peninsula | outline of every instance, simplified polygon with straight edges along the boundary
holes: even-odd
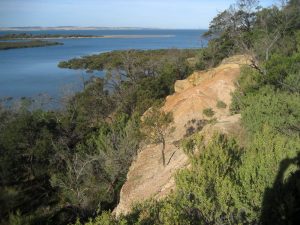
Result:
[[[39,39],[37,40],[46,39],[74,39],[93,38],[143,38],[167,38],[174,37],[174,35],[91,35],[71,34],[38,34],[34,35],[29,33],[21,33],[19,34],[8,34],[0,36],[0,40],[34,40]]]
[[[75,31],[86,30],[155,30],[153,29],[158,30],[161,28],[154,28],[156,27],[151,28],[137,27],[99,27],[89,26],[85,27],[79,26],[65,26],[47,27],[35,26],[32,26],[28,27],[0,27],[0,31],[45,31],[49,30],[58,31],[71,31],[71,30]]]
[[[38,40],[33,40],[33,41],[15,42],[0,42],[0,50],[5,50],[21,48],[25,48],[42,47],[58,45],[63,45],[63,43],[57,42],[44,41]]]

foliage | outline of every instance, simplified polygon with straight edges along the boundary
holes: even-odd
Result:
[[[94,78],[84,83],[84,90],[74,95],[65,96],[62,100],[63,110],[51,111],[41,110],[33,106],[36,101],[25,97],[20,103],[14,103],[9,99],[3,99],[0,109],[0,149],[1,171],[0,175],[1,211],[1,222],[5,224],[10,218],[23,219],[30,218],[30,224],[40,223],[47,224],[62,224],[75,222],[76,218],[84,221],[104,210],[113,210],[119,198],[119,192],[125,180],[128,169],[136,154],[142,136],[140,132],[140,115],[154,103],[160,101],[167,95],[173,92],[173,84],[175,80],[184,78],[192,70],[185,59],[196,51],[167,50],[169,51],[125,51],[102,56],[109,64],[106,79]],[[115,80],[117,75],[111,72],[116,71],[120,72],[126,67],[129,76],[124,80]]]
[[[111,123],[107,123],[103,120],[97,123],[89,123],[96,118],[85,117],[80,123],[75,117],[83,112],[79,108],[73,109],[64,113],[39,111],[23,111],[9,114],[10,119],[2,124],[0,135],[1,157],[1,186],[0,190],[1,196],[1,219],[4,221],[30,218],[30,224],[34,224],[38,221],[44,224],[64,224],[68,222],[72,222],[78,217],[85,219],[95,214],[97,210],[111,209],[117,202],[119,195],[119,191],[123,183],[132,160],[136,154],[139,142],[139,119],[133,115],[131,119],[125,115],[120,116]],[[87,127],[93,125],[93,129],[83,126],[84,121]]]
[[[219,13],[210,23],[209,31],[205,35],[212,38],[214,42],[219,43],[219,46],[225,46],[229,43],[231,43],[231,48],[225,48],[220,52],[231,50],[230,54],[239,53],[250,55],[253,59],[252,66],[257,69],[262,73],[265,73],[259,62],[264,61],[268,61],[273,53],[279,53],[290,54],[295,52],[295,35],[299,26],[299,16],[300,10],[298,1],[281,1],[282,5],[278,6],[273,5],[267,8],[262,8],[257,0],[237,0],[235,4],[231,5],[229,9]]]
[[[265,76],[261,76],[259,80],[261,84],[269,84],[274,86],[277,88],[284,88],[293,91],[298,90],[299,87],[294,87],[294,84],[286,83],[286,79],[288,75],[297,75],[295,76],[299,75],[297,74],[300,68],[300,63],[299,65],[300,58],[300,54],[298,53],[291,56],[289,56],[279,55],[275,54],[271,56],[269,61],[267,62],[265,66],[266,74]]]
[[[160,202],[152,201],[136,206],[130,214],[126,216],[121,216],[118,220],[114,220],[114,224],[122,224],[125,220],[127,224],[237,224],[257,224],[262,216],[261,206],[264,201],[263,210],[268,210],[270,206],[274,211],[265,218],[268,225],[271,217],[279,218],[283,218],[282,223],[286,217],[296,209],[290,206],[290,201],[284,202],[282,197],[288,194],[289,190],[279,195],[272,196],[281,203],[276,207],[267,204],[270,201],[265,202],[266,195],[265,190],[271,189],[278,174],[279,173],[284,173],[284,179],[287,180],[292,177],[297,168],[295,165],[287,168],[281,172],[280,162],[286,159],[292,159],[300,149],[299,139],[290,139],[278,134],[273,133],[270,128],[266,127],[262,132],[258,132],[254,137],[250,145],[244,149],[240,148],[234,139],[229,139],[223,135],[215,135],[208,145],[203,146],[201,137],[195,135],[193,138],[195,147],[200,149],[201,153],[191,155],[192,168],[180,171],[176,177],[176,183],[177,187],[176,192]],[[277,193],[281,190],[279,186],[275,186],[271,191]],[[282,216],[276,217],[278,211]]]
[[[260,130],[266,125],[279,132],[290,136],[295,135],[299,135],[300,113],[300,109],[299,94],[290,94],[285,92],[281,92],[277,93],[269,87],[266,87],[261,89],[258,93],[250,94],[243,99],[244,107],[242,114],[242,119],[246,126],[248,130],[254,133],[258,130]]]
[[[200,133],[198,132],[199,133],[195,133],[191,136],[185,138],[181,141],[180,145],[183,150],[187,156],[193,157],[197,152],[195,151],[199,150],[200,146],[201,148],[203,144],[203,136],[198,134]]]
[[[146,140],[150,141],[151,143],[158,144],[162,144],[162,156],[163,166],[166,166],[165,155],[164,151],[165,151],[166,140],[167,136],[171,134],[174,130],[174,129],[175,128],[170,126],[173,121],[173,116],[171,112],[166,113],[156,106],[154,106],[148,110],[145,114],[142,119],[142,125],[141,129],[145,136]]]
[[[44,41],[38,40],[34,40],[36,41],[17,42],[0,42],[0,50],[5,50],[21,48],[27,48],[38,47],[42,47],[58,45],[63,45],[63,43],[55,42]]]
[[[217,108],[222,109],[226,108],[227,107],[226,103],[222,102],[224,101],[218,100],[216,106]]]
[[[203,114],[208,117],[210,117],[214,116],[215,113],[212,108],[207,108],[203,110]]]
[[[163,201],[151,201],[136,207],[131,214],[114,221],[114,223],[143,224],[292,224],[296,221],[299,191],[299,167],[296,162],[296,155],[300,152],[299,139],[299,107],[299,49],[294,47],[299,43],[298,36],[300,10],[298,1],[290,1],[280,7],[273,6],[265,9],[258,7],[257,2],[249,0],[240,0],[234,6],[218,15],[212,22],[208,35],[212,38],[208,47],[199,52],[197,68],[202,69],[215,65],[223,58],[234,53],[250,54],[253,58],[252,65],[242,68],[241,76],[237,83],[237,89],[233,95],[233,102],[230,108],[233,113],[242,113],[242,124],[248,132],[242,149],[234,140],[221,135],[215,136],[208,145],[204,146],[201,137],[196,132],[182,141],[182,146],[191,159],[192,167],[179,172],[176,178],[177,190]]]
[[[110,214],[112,213],[105,212],[98,217],[94,220],[93,221],[91,220],[87,223],[85,224],[88,225],[112,225],[116,224],[115,221],[114,217]],[[81,225],[80,222],[79,225]]]
[[[59,66],[65,68],[105,71],[104,79],[94,78],[84,84],[84,91],[64,98],[64,108],[56,111],[41,110],[32,107],[33,100],[25,98],[18,104],[11,104],[8,99],[0,104],[0,212],[1,224],[52,224],[83,223],[89,220],[89,224],[292,224],[296,221],[299,204],[299,158],[300,115],[299,44],[300,15],[299,1],[291,0],[280,7],[259,8],[256,0],[239,0],[235,5],[220,14],[212,21],[207,35],[210,41],[207,47],[201,50],[140,50],[117,51],[61,62]],[[253,57],[251,65],[242,69],[230,108],[233,113],[241,113],[243,126],[247,132],[242,148],[234,139],[219,134],[214,136],[205,146],[202,137],[197,133],[207,121],[195,122],[196,127],[181,144],[191,161],[191,168],[179,171],[176,180],[177,189],[166,199],[159,201],[151,200],[136,206],[130,214],[116,219],[110,212],[117,204],[121,187],[125,180],[128,169],[137,152],[140,141],[144,141],[147,135],[152,142],[163,144],[162,155],[166,136],[172,133],[172,115],[159,110],[155,105],[174,92],[173,85],[176,79],[185,79],[195,68],[206,69],[217,64],[225,57],[236,53],[247,54]],[[209,108],[202,112],[211,118],[215,113]],[[145,112],[142,128],[146,136],[140,133],[141,123],[140,118]],[[195,66],[188,63],[189,58],[196,58]],[[219,101],[217,108],[227,107]]]
[[[199,120],[193,119],[189,121],[185,124],[186,132],[184,136],[184,137],[188,137],[202,130],[207,123],[212,122],[213,118],[212,120],[203,120],[205,119]]]
[[[187,49],[180,50],[176,49],[172,49],[166,50],[160,49],[162,50],[137,50],[119,51],[115,51],[104,53],[97,55],[87,56],[79,58],[75,58],[68,61],[63,61],[59,63],[59,67],[65,68],[76,69],[99,70],[118,70],[115,72],[126,72],[128,77],[134,74],[142,73],[139,75],[146,74],[154,76],[158,68],[165,65],[155,62],[157,60],[161,62],[163,61],[166,63],[176,61],[178,61],[178,56],[184,58],[189,58],[194,56],[199,50]],[[141,66],[137,66],[140,64]]]
[[[221,34],[219,38],[212,38],[208,37],[209,41],[208,46],[202,49],[201,50],[197,55],[197,61],[196,68],[200,70],[204,70],[208,68],[211,68],[218,65],[224,58],[228,57],[234,53],[236,51],[233,40],[228,38],[225,35]]]
[[[216,135],[207,146],[203,146],[200,136],[194,136],[194,147],[200,148],[201,154],[191,155],[192,168],[180,171],[176,177],[176,183],[177,187],[176,192],[160,202],[153,201],[147,202],[134,208],[132,213],[126,216],[122,216],[113,223],[120,224],[125,220],[127,224],[236,224],[257,224],[261,215],[261,205],[265,197],[265,190],[271,188],[280,168],[278,167],[281,161],[285,159],[295,157],[296,153],[300,149],[299,139],[294,140],[290,140],[283,136],[272,133],[269,128],[265,128],[261,133],[256,134],[251,146],[244,149],[239,147],[234,139],[229,139],[222,135]],[[285,179],[289,178],[297,168],[295,165],[285,170]],[[284,203],[276,209],[282,213],[283,206],[287,213],[289,204]],[[279,196],[275,196],[276,199],[281,200]],[[285,218],[283,214],[281,218]]]
[[[22,33],[12,33],[10,34],[1,35],[0,37],[0,40],[7,40],[26,39],[36,39],[53,38],[83,38],[102,37],[102,36],[85,35],[71,34],[70,35],[66,34],[40,34]]]
[[[296,156],[300,149],[299,143],[299,138],[291,138],[278,134],[268,127],[265,127],[262,132],[257,132],[246,153],[242,160],[243,165],[238,172],[238,177],[242,187],[239,191],[239,195],[245,207],[245,212],[249,215],[246,217],[252,220],[256,220],[261,217],[261,213],[268,207],[269,202],[264,202],[266,197],[266,190],[272,187],[276,178],[280,172],[280,163],[284,160],[289,159]],[[284,218],[285,215],[280,215],[275,211],[289,207],[289,203],[282,202],[277,206],[273,207],[274,211],[268,215],[265,224],[271,224],[270,217]],[[285,171],[285,179],[288,179],[292,173],[297,169],[294,165]],[[280,190],[280,186],[274,185],[274,192]],[[275,196],[273,197],[280,201],[280,196]]]
[[[300,33],[299,29],[296,33],[296,37],[297,51],[300,52]]]
[[[79,58],[72,59],[66,62],[59,63],[59,67],[77,69],[85,69],[91,72],[95,70],[104,71],[106,72],[104,83],[105,90],[109,90],[113,92],[111,96],[113,99],[116,107],[116,111],[124,112],[130,114],[137,110],[141,114],[159,100],[174,92],[174,82],[179,79],[183,79],[192,72],[194,68],[189,64],[187,59],[193,57],[199,50],[182,50],[170,49],[168,50],[149,50],[145,51],[139,50],[117,51]]]
[[[181,202],[181,206],[195,212],[197,217],[193,223],[197,221],[201,221],[215,224],[223,220],[225,222],[233,211],[230,211],[234,208],[233,199],[236,198],[233,185],[230,181],[234,179],[234,173],[235,169],[239,164],[240,151],[234,140],[227,140],[222,136],[216,136],[210,144],[204,149],[200,146],[201,155],[192,157],[192,170],[185,170],[180,172],[176,179],[177,183],[178,191],[176,198]]]

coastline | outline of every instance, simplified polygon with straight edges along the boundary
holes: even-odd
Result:
[[[62,37],[40,37],[24,38],[20,38],[6,39],[9,40],[45,40],[62,39],[126,39],[130,38],[134,39],[147,38],[169,38],[177,36],[175,35],[105,35],[103,36],[86,36]]]
[[[7,50],[15,49],[26,48],[30,48],[43,47],[59,45],[63,45],[63,43],[58,42],[54,42],[39,40],[31,40],[33,41],[21,42],[1,42],[0,40],[0,51]]]

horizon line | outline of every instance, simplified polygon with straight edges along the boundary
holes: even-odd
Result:
[[[158,30],[206,30],[209,28],[178,28],[154,27],[149,27],[121,26],[71,26],[68,25],[64,26],[6,26],[0,26],[0,30],[8,30],[27,29],[33,29],[37,30],[39,29],[43,29],[47,28],[49,31],[49,28],[60,29],[66,29],[68,28],[76,30],[77,29],[79,30],[83,30],[83,28],[90,29],[96,29],[94,30],[101,29],[139,29]]]

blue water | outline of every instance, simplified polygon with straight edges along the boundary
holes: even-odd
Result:
[[[172,37],[133,39],[60,39],[57,41],[65,43],[61,46],[53,46],[37,48],[29,48],[0,51],[0,97],[12,97],[17,98],[24,97],[34,97],[41,93],[50,95],[55,98],[62,96],[67,89],[79,90],[82,83],[82,77],[86,79],[90,76],[83,71],[77,70],[61,69],[56,66],[60,61],[82,56],[104,52],[115,50],[134,49],[154,49],[177,48],[199,48],[206,44],[206,41],[201,39],[201,34],[205,31],[197,30],[100,30],[96,31],[42,31],[29,32],[35,34],[71,34],[94,35],[173,35]],[[16,32],[0,32],[0,35],[11,33],[18,33]]]

